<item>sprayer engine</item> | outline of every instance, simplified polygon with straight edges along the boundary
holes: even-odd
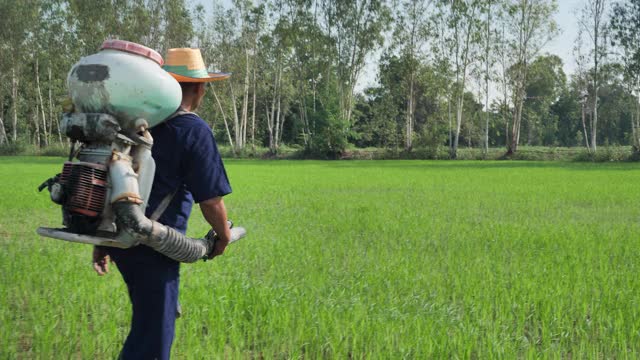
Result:
[[[40,192],[46,187],[49,189],[52,201],[62,206],[63,212],[63,223],[72,231],[82,234],[88,234],[95,233],[100,223],[100,219],[105,203],[107,191],[107,169],[105,165],[91,163],[66,161],[61,173],[48,180],[39,187]]]
[[[38,190],[48,188],[52,201],[62,206],[64,229],[39,227],[38,235],[69,241],[124,248],[144,244],[177,261],[192,262],[211,256],[216,238],[211,233],[201,239],[189,238],[173,229],[144,216],[155,173],[155,163],[151,155],[153,140],[148,129],[167,120],[178,108],[181,98],[180,85],[161,68],[162,58],[154,51],[138,44],[117,40],[104,42],[101,52],[84,58],[71,69],[67,81],[75,111],[63,114],[61,129],[72,142],[69,158],[63,165],[61,173],[43,183]],[[246,233],[243,228],[232,228],[232,241],[242,238]],[[167,206],[170,198],[159,206]]]
[[[59,204],[63,206],[63,223],[71,230],[83,234],[95,233],[100,223],[100,215],[102,214],[105,204],[107,189],[107,170],[106,166],[99,164],[80,162],[73,162],[69,161],[64,163],[63,170],[59,177],[58,184],[61,198]],[[52,195],[52,200],[57,201]]]

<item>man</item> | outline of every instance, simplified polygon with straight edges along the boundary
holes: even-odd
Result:
[[[222,197],[231,192],[227,176],[210,128],[200,117],[193,113],[199,106],[204,96],[206,83],[228,78],[229,74],[208,73],[205,66],[199,49],[178,48],[168,50],[164,68],[180,83],[182,90],[181,114],[151,129],[154,144],[152,154],[156,164],[156,173],[145,216],[150,217],[164,199],[173,197],[158,221],[185,234],[193,202],[199,203],[203,216],[219,236],[212,255],[222,255],[230,240],[230,233],[225,206]],[[94,270],[101,276],[108,272],[108,257],[115,262],[127,285],[133,310],[131,329],[120,355],[120,359],[169,359],[174,333],[178,302],[179,278],[179,263],[143,245],[127,249],[95,247],[93,257]]]

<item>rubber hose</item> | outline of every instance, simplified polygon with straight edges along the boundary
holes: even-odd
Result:
[[[189,238],[172,228],[147,218],[139,205],[127,202],[116,202],[112,206],[116,219],[116,223],[119,229],[129,232],[133,235],[143,244],[176,261],[187,263],[193,263],[206,257],[213,249],[213,242],[202,239]]]

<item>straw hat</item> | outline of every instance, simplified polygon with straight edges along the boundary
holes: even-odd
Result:
[[[227,79],[232,74],[228,73],[212,73],[208,72],[205,65],[201,54],[200,49],[184,48],[174,48],[167,51],[165,63],[163,67],[169,73],[179,82],[209,82]]]

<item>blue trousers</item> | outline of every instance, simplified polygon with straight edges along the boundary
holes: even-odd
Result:
[[[178,303],[179,283],[179,263],[143,245],[127,249],[108,248],[108,253],[116,264],[127,286],[132,307],[132,313],[131,328],[120,355],[120,359],[153,359],[168,360],[175,332],[175,323]]]

